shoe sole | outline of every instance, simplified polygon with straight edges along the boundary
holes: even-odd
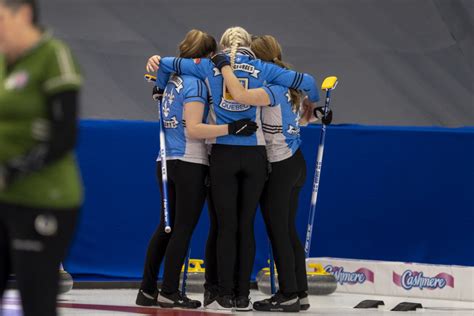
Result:
[[[158,306],[158,303],[156,302],[151,302],[142,300],[138,300],[138,298],[135,303],[136,305],[141,306],[147,307],[154,306]]]
[[[239,311],[244,312],[252,311],[254,309],[251,307],[248,307],[244,308],[235,308],[235,311]]]
[[[259,308],[254,307],[254,309],[257,311],[272,312],[289,312],[287,313],[295,312],[299,312],[301,309],[299,304],[295,304],[293,305],[287,306],[283,306],[272,308],[273,307],[267,308]]]
[[[205,306],[206,309],[219,310],[224,310],[231,311],[235,309],[233,307],[231,308],[222,307],[215,299],[213,302]]]
[[[206,300],[203,301],[203,307],[205,308],[211,304],[216,301],[215,297],[214,299]]]
[[[310,308],[310,304],[302,304],[301,306],[300,304],[300,309],[301,311],[305,311],[309,309]]]
[[[201,306],[196,307],[192,306],[174,305],[176,304],[166,303],[158,302],[158,306],[164,308],[173,308],[190,309],[197,309]]]
[[[158,306],[158,304],[147,304],[149,303],[144,304],[136,302],[135,304],[138,306],[149,307]]]

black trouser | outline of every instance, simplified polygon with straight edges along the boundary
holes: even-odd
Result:
[[[232,295],[235,281],[236,296],[248,296],[250,289],[250,278],[253,267],[255,254],[254,221],[257,206],[268,174],[267,167],[266,151],[264,146],[241,146],[213,145],[212,150],[210,171],[212,196],[216,210],[218,226],[217,253],[219,295]],[[234,275],[234,271],[239,271],[238,276]]]
[[[304,158],[299,149],[293,156],[282,161],[271,163],[272,170],[263,192],[261,200],[261,207],[267,230],[271,241],[275,263],[277,267],[278,273],[279,288],[281,292],[289,294],[308,290],[307,282],[306,266],[304,249],[299,239],[295,223],[298,204],[299,193],[306,179],[306,166]]]
[[[21,295],[23,311],[23,316],[56,316],[56,301],[59,285],[59,264],[64,258],[73,234],[77,219],[78,209],[68,209],[54,210],[24,207],[0,203],[0,300],[3,295],[10,272],[16,274],[17,285]]]
[[[164,215],[161,211],[161,220],[149,243],[146,258],[141,289],[150,294],[156,291],[156,283],[161,263],[165,256],[165,263],[162,287],[162,291],[166,293],[173,293],[178,291],[179,285],[180,272],[185,259],[193,231],[199,219],[205,200],[207,190],[205,184],[206,178],[208,174],[208,167],[204,165],[195,163],[191,163],[179,160],[167,160],[169,215],[172,232],[167,234],[164,230]],[[161,163],[157,163],[157,175],[160,186],[162,192]]]
[[[212,198],[211,190],[209,190],[208,195],[207,203],[208,207],[209,221],[209,228],[208,237],[206,242],[205,257],[205,282],[204,286],[206,290],[216,292],[218,284],[217,265],[217,237],[218,230],[217,221],[217,217],[213,199]]]

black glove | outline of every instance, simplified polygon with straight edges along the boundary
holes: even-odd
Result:
[[[327,114],[325,118],[324,115],[324,107],[316,107],[313,112],[315,117],[322,121],[322,123],[326,125],[330,125],[332,121],[333,113],[331,109],[329,109]]]
[[[156,85],[155,87],[154,85],[152,94],[153,100],[158,101],[162,99],[164,91],[163,89],[159,89]]]
[[[225,66],[229,66],[231,65],[229,57],[225,54],[224,53],[220,53],[215,55],[211,58],[211,59],[215,66],[220,70]]]
[[[228,124],[228,133],[233,135],[242,136],[248,136],[252,135],[257,131],[258,127],[256,123],[257,122],[252,121],[249,119],[242,119]]]

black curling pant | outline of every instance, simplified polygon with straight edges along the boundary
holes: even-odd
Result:
[[[208,174],[208,167],[204,165],[177,160],[167,160],[168,180],[168,195],[170,224],[172,229],[171,233],[165,233],[164,217],[163,210],[161,214],[161,220],[149,243],[146,257],[141,289],[150,294],[156,291],[156,283],[161,263],[165,257],[164,273],[161,291],[168,293],[178,292],[180,274],[194,229],[199,219],[206,197],[206,190],[205,181]],[[161,163],[157,163],[157,176],[162,192]]]
[[[56,301],[59,285],[59,264],[64,258],[73,235],[79,212],[77,208],[56,210],[25,207],[0,203],[0,302],[5,290],[10,273],[15,273],[17,284],[21,297],[24,316],[57,316]]]
[[[218,283],[217,266],[217,235],[218,231],[216,210],[214,204],[212,197],[211,190],[208,190],[208,196],[207,203],[208,207],[209,223],[209,230],[208,237],[206,242],[205,257],[205,282],[204,286],[206,290],[216,292]]]
[[[306,266],[304,249],[299,239],[295,223],[298,204],[299,193],[306,179],[306,165],[301,151],[297,150],[293,156],[282,161],[271,163],[272,170],[263,192],[261,200],[261,209],[269,236],[271,241],[273,253],[278,272],[278,279],[280,291],[286,294],[307,291],[308,287],[307,283]]]
[[[255,253],[254,220],[257,207],[268,174],[267,167],[266,151],[264,146],[245,146],[213,145],[212,149],[210,170],[212,198],[216,209],[218,231],[217,246],[218,281],[220,295],[232,295],[235,281],[236,296],[248,296],[250,291],[250,278],[253,267]],[[233,274],[237,264],[238,275]]]

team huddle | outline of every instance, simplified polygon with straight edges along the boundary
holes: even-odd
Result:
[[[171,233],[165,232],[165,213],[161,213],[161,221],[149,243],[141,286],[136,301],[137,305],[169,307],[199,308],[202,302],[190,299],[179,291],[179,278],[193,231],[198,221],[207,197],[210,222],[205,258],[206,267],[203,305],[210,309],[245,311],[249,310],[298,312],[309,308],[305,253],[296,231],[295,222],[299,193],[306,179],[306,164],[300,148],[300,126],[324,118],[324,123],[329,124],[332,118],[315,105],[319,98],[316,82],[311,75],[292,71],[282,60],[282,52],[278,41],[272,36],[252,36],[241,27],[232,27],[225,31],[220,41],[220,52],[215,38],[199,30],[190,30],[179,46],[179,58],[153,56],[147,61],[148,72],[157,72],[156,86],[153,92],[154,98],[161,100],[162,124],[166,138],[167,192]],[[271,243],[278,273],[279,291],[269,299],[250,303],[250,279],[255,257],[254,219],[259,204]],[[160,291],[156,284],[159,268],[164,260],[164,274]],[[161,160],[157,159],[157,176],[162,192]]]

